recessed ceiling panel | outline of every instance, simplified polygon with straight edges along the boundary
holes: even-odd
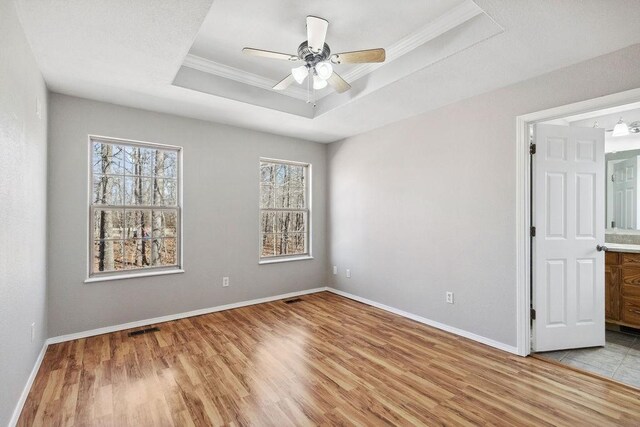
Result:
[[[174,81],[174,85],[306,117],[312,118],[373,92],[436,62],[503,31],[501,27],[491,19],[471,0],[403,1],[401,7],[395,2],[377,0],[365,3],[359,0],[335,0],[318,3],[273,0],[241,2],[229,0],[215,1]],[[339,95],[330,86],[313,92],[306,81],[300,85],[295,83],[284,90],[276,91],[271,88],[290,73],[292,68],[302,63],[245,55],[241,50],[246,47],[297,55],[298,46],[307,39],[305,20],[310,14],[330,21],[326,41],[333,53],[378,48],[386,49],[385,63],[361,64],[334,64],[334,70],[352,86],[352,90]],[[302,107],[310,101],[316,107],[311,110]],[[291,98],[302,106],[291,108]],[[234,82],[226,85],[220,78]],[[207,73],[211,81],[207,82]]]
[[[290,63],[273,60],[262,60],[240,54],[243,47],[251,47],[280,52],[295,54],[300,43],[306,40],[305,18],[309,15],[321,17],[329,21],[329,25],[326,42],[334,53],[387,46],[415,32],[451,9],[462,4],[466,0],[404,0],[400,1],[378,0],[366,1],[356,0],[303,1],[295,0],[215,0],[190,51],[193,55],[275,80],[281,80],[290,70]],[[343,66],[340,71],[347,72],[350,66]]]

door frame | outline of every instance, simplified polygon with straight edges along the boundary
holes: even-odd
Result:
[[[531,300],[530,283],[531,277],[530,262],[532,258],[530,230],[531,194],[530,135],[529,126],[538,123],[568,116],[591,112],[603,109],[615,107],[640,101],[640,88],[630,90],[575,103],[522,115],[516,117],[516,244],[517,322],[517,350],[519,355],[526,356],[531,353],[531,329],[530,308]]]

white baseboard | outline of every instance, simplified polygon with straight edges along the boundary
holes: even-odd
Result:
[[[14,427],[17,423],[32,386],[45,355],[48,344],[46,341],[43,344],[41,351],[30,374],[21,394],[20,398],[18,402],[11,418],[8,425],[10,427]]]
[[[393,313],[413,320],[436,328],[448,332],[467,338],[498,349],[514,354],[518,354],[517,347],[505,344],[476,334],[454,327],[429,319],[389,306],[346,292],[329,287],[328,286],[327,290],[338,295]]]
[[[80,332],[71,334],[52,337],[47,340],[47,344],[54,344],[118,331],[154,324],[201,315],[232,309],[284,299],[325,291],[327,287],[319,287],[310,289],[256,299],[201,309],[137,321]]]

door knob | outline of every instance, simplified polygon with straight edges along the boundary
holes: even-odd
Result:
[[[596,248],[598,252],[605,251],[605,252],[609,250],[608,249],[606,246],[602,245],[597,245],[597,247]]]

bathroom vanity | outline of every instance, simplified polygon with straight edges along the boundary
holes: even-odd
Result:
[[[609,323],[632,327],[640,329],[640,246],[634,245],[607,243],[607,251],[605,255],[605,319]]]

